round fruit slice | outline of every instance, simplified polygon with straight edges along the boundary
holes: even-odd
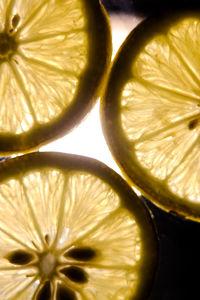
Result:
[[[200,12],[175,13],[145,20],[132,31],[119,51],[114,63],[105,95],[102,104],[102,121],[104,133],[113,155],[130,183],[140,189],[143,194],[159,206],[168,211],[173,211],[184,217],[200,221],[200,186],[199,182],[200,164],[199,144],[200,128],[200,45],[199,37],[200,29]]]
[[[89,0],[2,0],[0,4],[0,134],[0,151],[2,155],[8,153],[25,152],[62,135],[72,129],[86,114],[90,110],[101,90],[110,61],[111,51],[111,39],[110,28],[107,15],[99,1]]]
[[[0,294],[4,299],[33,300],[50,299],[96,300],[109,299],[121,300],[130,299],[146,299],[152,285],[157,258],[157,239],[151,217],[146,207],[122,178],[113,171],[103,164],[95,160],[78,156],[53,153],[33,153],[0,163]]]

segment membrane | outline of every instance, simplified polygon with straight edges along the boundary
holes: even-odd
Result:
[[[32,276],[29,277],[30,274],[34,275],[35,271],[34,269],[29,269],[27,270],[20,270],[18,271],[14,270],[0,271],[0,275],[1,279],[0,284],[1,295],[2,299],[17,300],[15,299],[24,300],[31,300],[34,293],[37,287],[38,283]]]
[[[33,219],[32,209],[27,200],[28,200],[20,181],[15,179],[10,180],[1,184],[0,189],[0,247],[2,252],[4,248],[12,250],[11,248],[15,247],[15,241],[17,240],[16,248],[20,243],[20,249],[25,245],[30,248],[35,249],[34,244],[40,247],[40,237],[35,227],[35,223]],[[8,243],[7,246],[4,244]],[[14,238],[14,242],[12,241]]]
[[[199,91],[199,84],[198,80],[192,71],[190,60],[191,54],[189,56],[187,60],[178,53],[182,51],[182,49],[177,50],[173,45],[173,40],[163,35],[158,35],[146,45],[142,52],[138,55],[132,67],[132,72],[137,78],[141,78],[149,82],[155,83],[156,86],[163,87],[170,89],[178,93],[186,93],[192,97],[196,98],[197,96],[199,100],[198,89]],[[190,48],[190,44],[186,46]],[[192,36],[196,35],[194,33]]]
[[[45,76],[47,76],[48,70],[55,67],[61,70],[74,74],[74,76],[80,75],[87,62],[87,38],[85,33],[81,31],[64,32],[59,34],[53,34],[48,36],[40,37],[35,41],[23,44],[20,47],[20,53],[27,58],[27,62],[35,61],[39,64],[45,64],[47,68]]]
[[[34,114],[35,114],[36,122],[43,124],[56,119],[70,103],[73,99],[75,91],[78,81],[76,77],[72,74],[69,75],[67,72],[63,72],[57,69],[47,65],[40,63],[36,61],[26,60],[24,58],[18,57],[18,63],[21,65],[18,69],[18,73],[23,83],[24,88],[29,96],[29,101],[33,108]]]
[[[137,270],[137,264],[140,258],[141,245],[139,229],[134,219],[126,209],[121,208],[111,213],[110,213],[108,218],[103,219],[103,222],[100,223],[97,230],[88,233],[82,242],[93,249],[97,249],[97,258],[90,262],[94,266],[100,265],[101,268],[105,267],[109,267],[114,270],[117,269],[121,269],[129,267],[134,266],[133,270]],[[98,257],[98,251],[100,252]]]
[[[184,120],[200,114],[200,104],[198,99],[195,99],[176,93],[172,90],[163,89],[157,86],[156,83],[150,83],[136,79],[127,82],[123,89],[121,96],[121,102],[120,106],[122,127],[127,138],[133,142],[136,142],[149,136],[155,132],[173,128],[175,124],[182,121],[186,123]]]
[[[66,200],[62,218],[62,227],[61,225],[62,230],[59,234],[58,241],[58,247],[65,248],[76,240],[86,235],[88,231],[92,230],[96,226],[107,216],[113,211],[117,209],[121,203],[119,198],[108,185],[98,178],[93,175],[88,174],[84,173],[76,172],[69,175],[67,184],[66,193]]]
[[[12,0],[3,0],[1,1],[0,2],[0,32],[2,32],[4,30],[5,26],[5,21],[7,17],[7,13],[9,13],[9,5],[11,1]]]
[[[48,0],[40,1],[34,0],[33,3],[36,8],[30,11],[30,6],[28,2],[26,3],[22,0],[17,1],[16,7],[16,11],[22,12],[21,15],[22,21],[22,25],[19,31],[19,37],[20,41],[23,40],[29,39],[29,40],[37,38],[43,35],[48,35],[48,34],[73,31],[79,29],[83,29],[86,23],[84,12],[83,2],[80,0]],[[32,7],[32,1],[31,4]]]
[[[19,80],[16,76],[11,66],[7,63],[3,63],[0,67],[1,78],[0,83],[0,131],[3,133],[12,133],[19,134],[30,129],[32,127],[34,120],[34,115],[32,115],[29,106],[29,98],[26,93],[24,93],[21,87]],[[15,61],[13,64],[16,65]]]
[[[188,154],[188,151],[191,151],[191,147],[196,141],[199,138],[200,130],[199,126],[196,130],[189,130],[186,121],[185,123],[179,124],[170,129],[161,131],[161,132],[156,134],[149,138],[137,143],[135,146],[135,152],[140,163],[151,172],[152,175],[159,179],[163,180],[167,179],[176,167],[185,159]],[[188,169],[188,172],[192,171]]]
[[[31,204],[33,210],[37,219],[37,222],[43,237],[43,243],[46,235],[48,236],[48,243],[51,245],[56,235],[59,219],[60,202],[62,201],[65,185],[65,180],[64,175],[60,172],[56,170],[48,169],[44,169],[43,172],[39,171],[32,172],[23,177],[23,184],[26,191],[27,196]]]
[[[171,28],[168,33],[168,38],[171,44],[173,44],[174,49],[185,63],[185,66],[187,66],[189,72],[191,73],[198,85],[199,81],[200,63],[199,58],[200,40],[199,42],[200,28],[200,23],[199,19],[196,19],[191,17],[183,20],[176,25]],[[192,87],[194,93],[198,95],[199,93],[199,88],[195,89],[193,85]]]

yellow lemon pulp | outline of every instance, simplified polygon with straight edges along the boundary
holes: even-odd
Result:
[[[63,134],[69,130],[82,119],[85,114],[90,110],[100,90],[110,61],[111,43],[110,30],[107,16],[99,1],[85,0],[34,0],[30,1],[14,0],[2,0],[0,6],[0,86],[0,152],[4,153],[26,151]],[[101,65],[96,65],[101,59]]]
[[[113,66],[107,89],[102,105],[102,120],[105,136],[115,157],[131,184],[135,185],[149,198],[155,203],[168,211],[172,210],[181,215],[198,221],[200,217],[200,189],[198,177],[199,171],[199,146],[200,122],[199,71],[200,63],[199,56],[200,44],[199,40],[200,24],[200,16],[199,12],[189,13],[184,12],[179,14],[170,14],[157,18],[148,19],[139,25],[129,36],[120,50]]]
[[[156,264],[157,246],[155,233],[151,218],[146,208],[129,187],[117,174],[101,163],[91,159],[70,155],[51,153],[35,153],[7,161],[0,165],[0,291],[2,299],[18,299],[22,300],[33,299],[82,299],[86,300],[119,299],[146,299],[152,282]]]

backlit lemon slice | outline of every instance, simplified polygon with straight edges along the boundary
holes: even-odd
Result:
[[[86,114],[90,110],[101,90],[105,75],[110,61],[111,49],[111,40],[109,22],[106,14],[99,1],[87,0],[2,0],[0,4],[0,153],[23,152],[47,142],[62,135],[78,123]]]
[[[52,153],[33,153],[1,163],[0,168],[0,291],[1,299],[37,300],[51,299],[104,300],[147,299],[154,275],[157,257],[157,241],[151,217],[145,206],[121,177],[103,164],[95,160],[78,156]]]
[[[111,73],[108,86],[102,104],[102,121],[105,135],[112,152],[130,183],[135,185],[150,199],[155,203],[168,211],[172,211],[191,219],[200,220],[200,185],[199,181],[200,165],[200,139],[200,16],[200,12],[180,13],[176,13],[146,20],[139,25],[129,36],[120,50],[115,60]]]

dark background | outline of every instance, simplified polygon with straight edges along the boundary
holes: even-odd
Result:
[[[200,1],[198,0],[101,0],[108,12],[118,12],[133,13],[146,16],[149,15],[160,13],[167,10],[193,9],[196,9],[200,8]]]
[[[161,210],[153,205],[149,201],[145,200],[153,213],[157,227],[159,238],[160,253],[158,269],[153,288],[150,298],[147,300],[187,300],[200,299],[200,262],[200,245],[199,241],[200,233],[200,223],[184,220],[176,216],[171,215]],[[164,11],[169,10],[179,10],[184,9],[188,10],[192,8],[199,9],[200,7],[200,0],[181,0],[183,1],[175,0],[105,0],[102,1],[109,14],[116,13],[127,13],[146,17],[153,14],[160,14]]]

